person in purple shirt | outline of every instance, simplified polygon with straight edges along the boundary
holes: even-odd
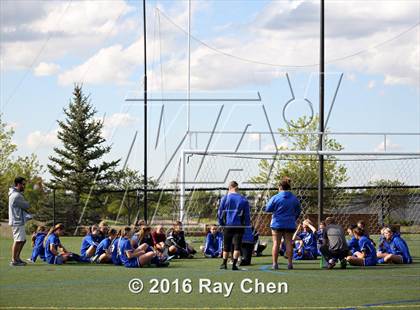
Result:
[[[291,179],[288,177],[284,177],[279,186],[279,193],[273,196],[268,202],[264,211],[272,213],[272,218],[270,226],[272,231],[273,244],[272,255],[273,269],[278,269],[278,256],[280,241],[283,237],[286,243],[286,255],[288,259],[288,269],[293,269],[293,264],[292,260],[293,256],[292,241],[293,234],[296,229],[296,222],[301,212],[300,203],[296,196],[291,193]]]

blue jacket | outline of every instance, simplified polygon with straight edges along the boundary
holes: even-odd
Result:
[[[248,201],[245,197],[237,193],[230,193],[222,197],[218,211],[218,221],[220,226],[235,226],[246,227],[250,226],[250,209]]]
[[[246,227],[244,231],[243,237],[242,238],[242,242],[246,243],[250,243],[254,244],[255,242],[255,236],[254,236],[252,227]]]
[[[391,240],[389,244],[389,246],[391,250],[391,254],[397,255],[401,255],[403,258],[403,263],[408,264],[412,263],[412,259],[407,245],[404,239],[397,235],[394,235]]]
[[[360,250],[359,242],[356,237],[353,236],[350,240],[347,241],[348,247],[352,254],[356,253],[354,252],[359,252]]]
[[[208,233],[206,239],[204,252],[207,254],[214,255],[218,255],[222,252],[223,246],[223,235],[221,232],[217,232],[216,235],[211,234],[213,233]]]
[[[265,212],[273,213],[270,227],[273,229],[296,229],[296,221],[299,216],[301,212],[300,203],[298,199],[291,192],[287,191],[282,191],[270,198],[265,208]]]

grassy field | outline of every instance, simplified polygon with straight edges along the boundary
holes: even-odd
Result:
[[[282,257],[280,270],[276,271],[270,270],[271,263],[270,250],[265,251],[266,256],[253,259],[253,265],[241,271],[219,270],[220,260],[208,260],[200,257],[188,260],[177,260],[172,262],[169,268],[153,268],[131,269],[106,265],[75,264],[71,263],[61,266],[48,265],[41,262],[23,267],[9,267],[11,239],[0,238],[0,309],[46,309],[50,308],[87,309],[174,308],[182,309],[193,308],[246,308],[333,309],[384,308],[389,309],[420,308],[420,235],[405,235],[415,262],[410,265],[384,265],[366,268],[349,267],[345,270],[320,270],[318,261],[296,262],[294,270],[285,270],[285,261]],[[284,286],[281,287],[281,293],[243,293],[240,288],[241,281],[247,278],[264,282],[287,282],[288,292],[284,292]],[[182,293],[182,284],[179,293],[175,293],[176,288],[174,283],[169,293],[150,294],[151,279],[156,279],[164,284],[166,278],[170,281],[191,279],[192,293]],[[199,293],[199,278],[235,284],[231,294],[228,298],[216,293]],[[138,294],[131,293],[128,289],[128,284],[131,278],[140,278],[144,283],[144,290]],[[81,238],[62,237],[62,242],[68,249],[78,252]],[[23,258],[29,257],[31,249],[29,244],[24,249]],[[198,246],[202,240],[194,240],[194,244]]]

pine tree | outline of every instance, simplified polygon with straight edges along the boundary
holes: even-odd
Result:
[[[51,186],[71,191],[74,195],[76,205],[79,205],[82,195],[88,193],[92,185],[105,185],[112,181],[114,171],[120,160],[108,162],[100,160],[104,155],[110,152],[112,146],[104,146],[105,139],[102,136],[103,122],[95,118],[97,112],[90,103],[89,96],[84,96],[81,85],[75,85],[73,93],[73,97],[69,104],[68,109],[64,108],[64,112],[66,116],[66,121],[58,121],[59,127],[58,138],[62,143],[62,148],[57,147],[53,148],[56,155],[48,157],[53,164],[48,164],[48,169],[52,176]]]

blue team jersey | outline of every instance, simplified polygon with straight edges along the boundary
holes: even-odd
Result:
[[[365,260],[365,266],[371,266],[376,265],[377,261],[376,251],[375,246],[374,246],[372,241],[367,237],[366,236],[362,236],[359,240],[359,245],[360,249],[365,255],[364,262]]]
[[[97,247],[99,243],[99,237],[95,236],[92,236],[90,233],[83,238],[80,250],[81,256],[86,256],[86,252],[89,248],[91,246]]]
[[[353,236],[350,240],[347,241],[348,247],[352,254],[356,253],[354,252],[359,252],[360,250],[359,244],[359,240],[357,240],[357,238]]]
[[[222,251],[223,247],[223,234],[217,231],[215,235],[211,234],[213,233],[208,233],[206,237],[206,239],[204,253],[212,256],[213,257],[220,255]]]
[[[106,238],[101,241],[97,247],[95,253],[95,255],[101,255],[106,252],[111,244],[111,240],[108,238]]]
[[[53,233],[54,234],[50,234],[46,241],[45,246],[45,261],[50,264],[54,264],[55,262],[55,257],[56,257],[50,250],[50,245],[53,245],[54,248],[57,252],[59,245],[60,247],[61,243],[58,236],[57,235]]]
[[[115,239],[114,239],[111,246],[111,258],[114,265],[121,265],[121,261],[120,257],[118,253],[118,249],[120,241],[123,238],[119,237]]]
[[[132,252],[133,250],[130,240],[126,238],[122,238],[119,244],[118,251],[122,264],[126,267],[132,268],[135,267],[139,267],[137,257],[129,258],[128,257],[126,252]]]
[[[301,212],[300,203],[298,199],[291,192],[287,191],[282,191],[270,198],[265,208],[265,212],[273,213],[271,222],[270,227],[273,229],[285,229],[296,230],[296,221],[299,216]]]
[[[297,235],[303,242],[304,249],[305,248],[309,249],[312,251],[318,252],[316,251],[317,247],[317,244],[315,235],[311,232],[303,232]]]
[[[42,232],[40,232],[36,234],[34,244],[34,248],[39,248],[44,247],[43,242],[44,244],[44,240],[46,236],[46,234]]]
[[[246,198],[238,193],[230,193],[222,197],[218,211],[218,219],[219,225],[224,226],[236,226],[245,227],[250,226],[250,209],[248,201]]]
[[[408,264],[412,263],[412,259],[407,245],[404,239],[397,235],[393,235],[392,239],[390,241],[389,245],[390,249],[390,253],[395,255],[399,255],[403,257],[403,263]]]
[[[389,243],[384,236],[381,235],[379,238],[379,240],[378,251],[382,253],[390,253],[391,249],[390,250],[390,245]]]

